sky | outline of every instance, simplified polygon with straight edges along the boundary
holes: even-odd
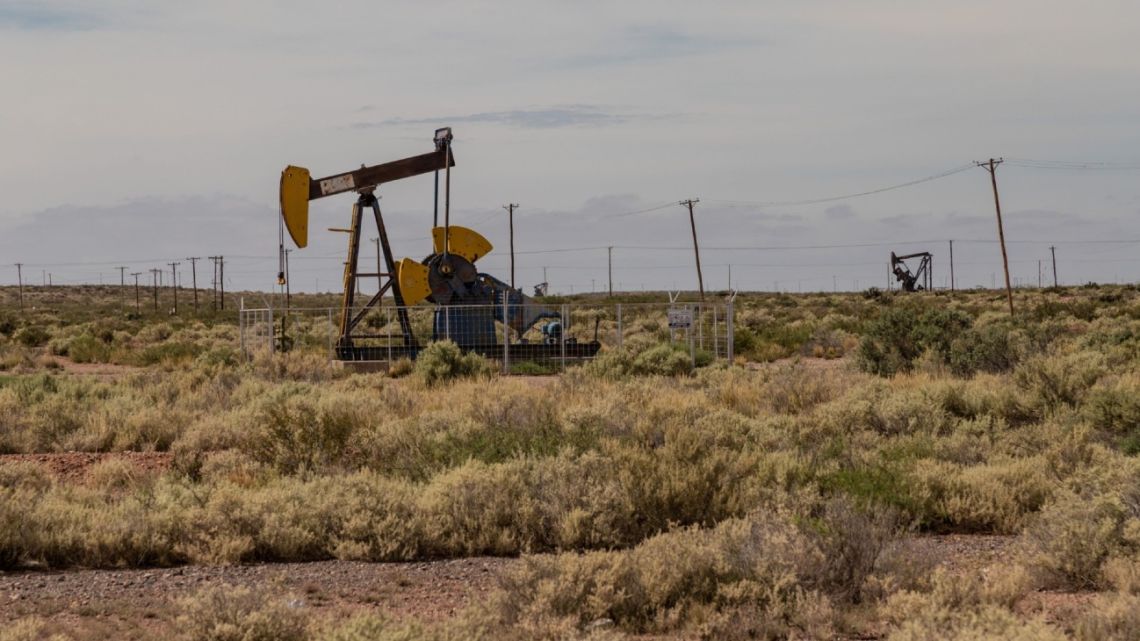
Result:
[[[431,151],[434,128],[453,126],[452,222],[483,232],[497,248],[479,264],[486,273],[509,278],[506,203],[515,203],[516,282],[528,290],[546,274],[553,292],[604,291],[611,252],[615,289],[694,290],[697,284],[688,211],[677,202],[693,197],[705,289],[823,291],[886,287],[888,253],[931,251],[936,287],[949,286],[949,241],[953,239],[956,286],[991,286],[1002,281],[990,175],[970,162],[1005,157],[997,172],[1012,278],[1025,286],[1052,282],[1050,245],[1055,247],[1061,283],[1140,281],[1140,4],[1130,1],[1005,0],[688,2],[508,1],[212,2],[0,0],[0,283],[15,283],[17,261],[31,283],[119,282],[118,265],[139,273],[177,261],[185,279],[190,256],[226,255],[227,289],[272,290],[277,276],[278,178],[285,164],[305,166],[319,177]],[[313,202],[310,245],[291,254],[291,285],[296,291],[339,290],[346,237],[324,229],[347,225],[353,197],[345,194]],[[432,177],[422,176],[383,186],[378,192],[395,254],[419,259],[430,251]],[[941,178],[879,193],[846,197],[933,176]]]

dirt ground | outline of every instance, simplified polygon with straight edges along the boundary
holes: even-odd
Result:
[[[452,617],[474,599],[491,591],[501,571],[516,561],[510,559],[472,558],[445,561],[395,564],[336,561],[235,566],[191,566],[157,569],[88,570],[0,572],[0,623],[34,615],[48,619],[51,630],[65,632],[77,638],[138,638],[171,625],[176,610],[170,606],[178,599],[209,586],[229,585],[268,589],[281,595],[293,607],[313,609],[316,613],[338,618],[366,611],[383,611],[395,617],[431,621]]]
[[[98,463],[109,460],[122,460],[132,464],[141,474],[160,473],[169,468],[173,460],[173,454],[169,452],[114,452],[110,453],[66,452],[67,453],[6,454],[0,455],[0,466],[7,464],[24,462],[38,465],[63,482],[82,482],[86,480],[91,469]]]
[[[429,622],[450,618],[493,591],[499,577],[517,564],[517,559],[480,557],[453,560],[407,563],[373,563],[338,561],[222,566],[187,566],[174,568],[0,572],[0,625],[32,614],[47,619],[50,632],[63,632],[77,639],[115,638],[135,639],[171,631],[175,624],[177,600],[209,586],[231,585],[265,589],[282,597],[291,607],[310,608],[317,616],[336,620],[364,612],[379,612],[395,618]],[[1016,536],[939,535],[915,537],[910,543],[915,554],[927,555],[954,573],[987,568],[1007,554]],[[1027,613],[1042,613],[1049,620],[1063,624],[1076,618],[1094,595],[1044,592],[1029,596],[1021,608]]]

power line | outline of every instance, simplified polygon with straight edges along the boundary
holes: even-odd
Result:
[[[1006,162],[1011,166],[1038,169],[1113,171],[1124,171],[1140,169],[1140,161],[1078,161],[1056,160],[1045,160],[1018,158],[1005,158]]]
[[[734,206],[789,206],[819,204],[883,193],[945,178],[974,168],[973,163],[953,168],[940,173],[903,183],[871,190],[836,196],[800,200],[784,201],[753,201],[731,200],[710,200],[710,202],[716,202]]]

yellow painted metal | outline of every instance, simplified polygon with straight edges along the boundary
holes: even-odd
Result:
[[[279,192],[281,214],[290,235],[297,247],[302,248],[307,246],[310,173],[306,168],[289,165],[282,171]]]
[[[477,232],[468,228],[451,225],[449,231],[449,253],[458,255],[473,263],[492,251],[493,247],[487,239]],[[434,252],[438,254],[443,252],[444,236],[444,227],[435,227],[432,231]]]
[[[397,265],[397,281],[404,304],[409,306],[417,304],[430,296],[431,290],[428,277],[429,273],[428,267],[410,258],[403,258]]]

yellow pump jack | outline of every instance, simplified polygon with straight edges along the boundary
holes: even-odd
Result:
[[[423,266],[406,258],[398,264],[393,255],[375,190],[381,184],[428,173],[448,170],[456,164],[451,149],[452,134],[450,127],[437,130],[434,138],[435,148],[432,152],[317,179],[312,178],[308,168],[289,165],[282,171],[279,191],[281,215],[290,236],[299,249],[308,245],[309,201],[354,190],[359,195],[353,206],[348,234],[348,254],[343,277],[343,294],[339,324],[338,353],[346,354],[353,347],[354,330],[370,310],[378,306],[384,295],[390,292],[396,304],[404,345],[413,349],[417,346],[405,308],[430,295]],[[358,262],[364,212],[371,208],[376,225],[387,272],[380,273],[358,271]],[[465,228],[433,229],[433,239],[438,239],[436,245],[445,242],[453,250],[476,257],[490,252],[491,246],[479,233]],[[357,278],[374,278],[379,280],[379,289],[360,309],[354,310]]]

